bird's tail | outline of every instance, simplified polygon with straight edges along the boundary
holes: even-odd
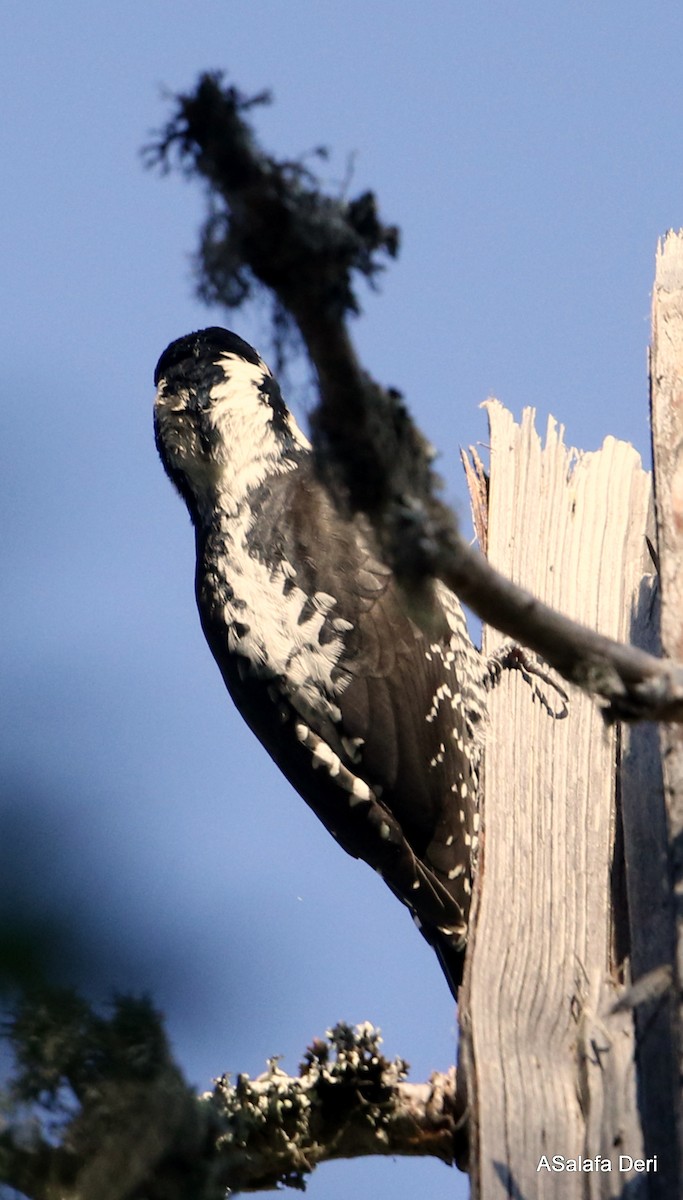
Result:
[[[453,997],[457,1002],[459,988],[462,982],[465,956],[465,948],[455,949],[450,941],[443,935],[437,933],[432,942],[435,951]]]

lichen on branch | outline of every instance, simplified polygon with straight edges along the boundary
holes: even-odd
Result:
[[[266,1072],[254,1080],[240,1074],[233,1085],[228,1077],[218,1080],[211,1097],[225,1123],[225,1132],[218,1138],[217,1149],[231,1187],[241,1191],[263,1190],[281,1184],[304,1189],[306,1175],[323,1161],[371,1155],[432,1155],[452,1164],[457,1130],[454,1069],[445,1075],[434,1074],[427,1084],[407,1083],[407,1065],[402,1059],[388,1060],[380,1052],[381,1038],[377,1029],[366,1023],[353,1028],[342,1023],[329,1030],[325,1039],[316,1039],[305,1053],[298,1076],[288,1076],[273,1058]]]
[[[358,273],[372,283],[383,268],[382,258],[398,253],[399,233],[396,226],[381,223],[374,194],[368,190],[352,199],[326,194],[314,173],[303,161],[280,160],[259,147],[247,119],[254,107],[272,102],[268,91],[247,98],[234,86],[225,84],[221,73],[204,73],[193,92],[175,97],[173,114],[155,142],[145,149],[147,161],[167,171],[175,156],[183,172],[202,178],[209,187],[210,211],[201,231],[198,270],[202,298],[236,308],[260,286],[266,288],[296,321],[303,308],[315,308],[336,320],[361,310],[353,274]],[[326,151],[315,151],[322,158]]]
[[[456,1108],[455,1071],[433,1076],[427,1084],[409,1084],[406,1061],[382,1056],[380,1032],[367,1023],[355,1028],[340,1023],[306,1050],[298,1076],[287,1076],[273,1057],[259,1078],[221,1076],[212,1092],[196,1097],[173,1061],[160,1017],[146,1000],[120,996],[106,1012],[98,1012],[71,991],[47,990],[20,1002],[6,1028],[17,1068],[0,1101],[5,1117],[0,1128],[0,1179],[33,1200],[81,1200],[95,1196],[102,1200],[223,1200],[226,1192],[266,1190],[285,1185],[303,1190],[306,1175],[322,1161],[367,1154],[428,1155],[452,1163],[460,1121]]]

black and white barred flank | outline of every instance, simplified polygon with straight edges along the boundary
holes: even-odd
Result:
[[[286,407],[269,368],[246,342],[222,328],[209,328],[174,341],[161,356],[156,371],[155,432],[162,463],[187,504],[196,533],[196,593],[203,631],[236,706],[275,762],[346,852],[369,863],[413,914],[427,940],[435,946],[454,993],[460,980],[478,832],[477,785],[484,706],[482,671],[457,598],[440,584],[434,588],[438,631],[430,641],[410,617],[390,571],[373,553],[373,536],[362,517],[343,518],[314,472],[311,447]]]

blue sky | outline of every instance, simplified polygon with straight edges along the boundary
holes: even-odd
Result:
[[[337,1020],[372,1020],[384,1029],[386,1052],[407,1057],[417,1079],[452,1062],[455,1018],[436,965],[404,913],[367,868],[346,858],[284,783],[233,712],[200,634],[192,593],[193,549],[190,525],[155,456],[151,427],[152,369],[166,342],[195,327],[229,321],[268,356],[267,326],[257,311],[227,318],[194,300],[190,257],[204,203],[197,185],[143,171],[138,150],[170,115],[166,92],[190,88],[200,70],[222,68],[247,92],[272,87],[276,103],[256,116],[264,143],[291,157],[323,143],[334,153],[322,170],[335,187],[353,170],[351,192],[376,188],[384,217],[403,227],[403,249],[353,329],[365,362],[381,381],[401,387],[421,425],[439,447],[449,495],[467,517],[456,450],[487,435],[480,402],[494,393],[516,413],[529,404],[565,423],[569,442],[592,450],[610,433],[648,453],[646,354],[654,252],[658,236],[683,222],[681,55],[683,10],[679,3],[496,2],[348,0],[342,5],[296,0],[188,0],[55,5],[26,0],[6,7],[0,59],[5,92],[0,190],[3,268],[1,484],[3,542],[0,718],[4,806],[18,840],[9,853],[33,908],[84,921],[89,932],[91,988],[149,990],[165,1012],[178,1059],[198,1087],[223,1070],[257,1072],[272,1053],[293,1070],[307,1042]],[[359,1187],[371,1194],[450,1196],[466,1192],[440,1164],[377,1162],[323,1167],[308,1185],[312,1200],[337,1200]]]

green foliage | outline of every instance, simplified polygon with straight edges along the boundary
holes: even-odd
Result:
[[[2,1101],[7,1115],[0,1138],[0,1178],[34,1200],[196,1200],[218,1200],[225,1192],[212,1177],[211,1105],[193,1096],[172,1059],[159,1015],[145,998],[116,997],[108,1013],[97,1012],[72,991],[45,989],[22,997],[7,1024],[6,1034],[17,1066]]]

